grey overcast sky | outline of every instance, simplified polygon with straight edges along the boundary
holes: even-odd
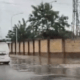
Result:
[[[55,0],[0,0],[0,35],[1,33],[0,37],[1,35],[3,39],[7,34],[9,29],[10,31],[11,27],[11,17],[15,14],[23,12],[22,13],[24,14],[21,14],[17,15],[12,18],[12,27],[13,25],[18,23],[18,20],[22,20],[23,17],[26,21],[28,19],[29,15],[32,11],[31,5],[37,5],[41,3],[42,1],[45,2],[50,2]],[[55,3],[50,3],[53,5],[53,9],[59,11],[60,11],[60,15],[64,15],[69,17],[68,23],[69,21],[70,25],[72,21],[72,0],[57,0],[57,3],[53,2]]]

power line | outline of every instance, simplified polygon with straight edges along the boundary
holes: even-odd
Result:
[[[56,0],[52,0],[54,1],[48,2],[53,4],[56,3],[54,4],[66,5],[71,5],[72,7],[72,4],[66,3],[60,3]]]
[[[53,0],[55,1],[48,2],[50,3],[57,2],[57,0]]]
[[[19,6],[20,7],[24,7],[25,9],[25,6],[21,6],[25,4],[17,4],[8,2],[2,1],[1,0],[0,4],[12,5]]]
[[[21,5],[21,4],[9,3],[11,2],[0,1],[0,4],[8,4],[12,5],[10,4],[17,5]]]

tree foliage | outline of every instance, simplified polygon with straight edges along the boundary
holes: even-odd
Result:
[[[60,32],[64,32],[63,31],[65,32],[66,31],[66,27],[69,27],[68,21],[68,17],[64,16],[65,15],[59,16],[59,12],[57,11],[55,11],[52,9],[52,5],[48,4],[50,3],[43,3],[45,4],[41,3],[40,5],[36,6],[32,6],[33,9],[32,14],[30,14],[29,20],[31,25],[33,28],[35,33],[37,34],[37,31],[40,35],[40,32],[44,39],[45,36],[44,33],[48,36],[46,38],[51,36],[52,34],[53,36],[54,38],[54,36],[59,37]],[[53,34],[50,33],[51,30]]]
[[[71,32],[67,31],[66,30],[67,27],[69,27],[68,21],[68,17],[63,15],[60,16],[58,11],[54,11],[52,5],[51,5],[48,3],[41,3],[40,5],[36,6],[34,6],[32,5],[33,10],[31,14],[30,15],[28,20],[29,24],[27,27],[26,22],[23,18],[22,20],[22,24],[20,20],[17,25],[15,24],[13,28],[13,30],[9,30],[7,37],[13,39],[11,40],[15,40],[16,36],[16,27],[18,32],[18,40],[21,41],[28,39],[32,39],[35,38],[33,39],[40,38],[67,38],[71,37],[70,34],[71,36]]]
[[[22,41],[28,39],[28,38],[32,38],[31,34],[32,36],[33,34],[31,32],[30,27],[26,27],[26,22],[23,18],[22,20],[22,24],[20,20],[17,25],[15,24],[13,28],[13,30],[9,30],[8,33],[9,34],[5,37],[10,38],[11,38],[11,40],[15,41],[16,39],[16,27],[17,29],[17,37],[18,41]]]

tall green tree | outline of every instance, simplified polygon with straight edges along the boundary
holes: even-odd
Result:
[[[23,18],[22,20],[22,24],[20,20],[17,25],[15,24],[13,28],[13,30],[9,30],[7,36],[5,37],[10,38],[11,38],[11,40],[15,41],[16,39],[16,27],[17,29],[17,37],[18,41],[22,41],[28,39],[33,38],[33,34],[31,32],[31,27],[29,27],[31,26],[27,27],[26,22]]]
[[[50,30],[53,31],[53,37],[54,35],[59,36],[60,32],[63,31],[65,32],[67,30],[64,28],[69,27],[68,21],[68,17],[61,15],[63,16],[59,16],[59,12],[58,11],[54,11],[52,5],[51,5],[48,3],[41,3],[41,4],[37,6],[34,6],[32,5],[33,10],[31,15],[30,13],[29,20],[30,24],[33,28],[33,30],[36,34],[35,35],[39,36],[37,35],[42,34],[43,38],[44,36],[43,35],[44,33],[49,34]]]

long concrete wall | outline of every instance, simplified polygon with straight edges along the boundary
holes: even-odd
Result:
[[[60,39],[50,39],[50,48],[49,46],[50,52],[54,53],[52,52],[61,52],[59,53],[63,52],[63,47],[65,48],[65,52],[80,52],[80,40],[77,40],[73,41],[75,40],[71,40],[69,39],[65,40],[64,44],[66,45],[64,46],[63,46],[63,42],[62,41],[64,40]],[[41,49],[40,47],[40,52],[45,53],[49,52],[48,51],[48,40],[40,40],[40,45]],[[27,40],[24,44],[25,47],[23,47],[23,42],[20,42],[20,51],[19,48],[19,43],[17,43],[17,52],[24,52],[24,49],[22,48],[25,48],[25,54],[29,53],[28,52],[28,43]],[[39,51],[39,41],[37,40],[34,41],[34,45],[35,49],[34,47],[35,50],[34,50],[37,54]],[[29,41],[29,46],[30,54],[34,53],[33,52],[33,41]],[[15,43],[13,43],[12,48],[12,52],[15,52]],[[9,44],[10,52],[11,50],[11,44]]]
[[[72,40],[65,40],[65,51],[68,52],[80,52],[80,40],[74,40],[76,41]]]

